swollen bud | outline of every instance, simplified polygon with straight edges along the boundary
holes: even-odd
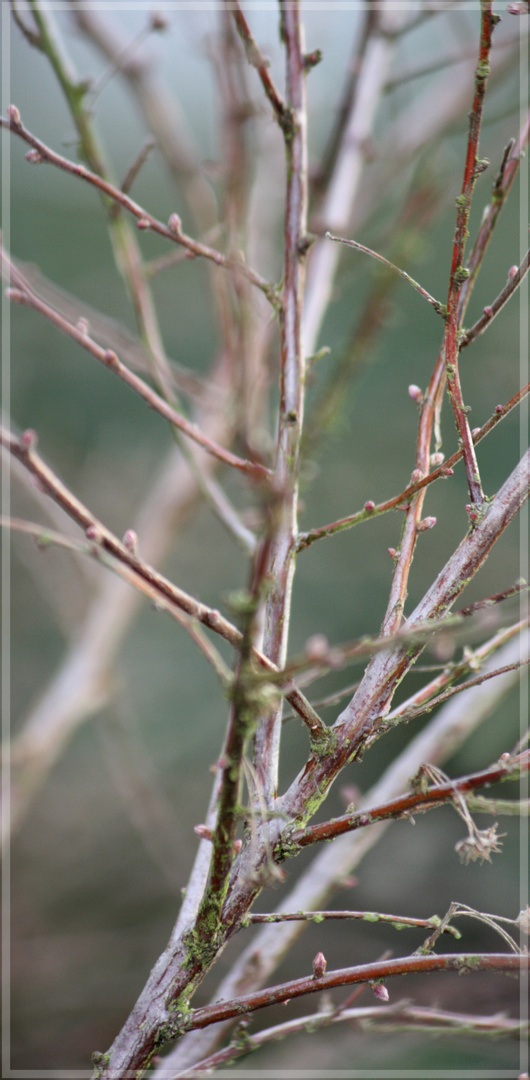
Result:
[[[379,1001],[385,1002],[389,1002],[389,993],[386,987],[383,983],[379,982],[370,982],[370,986],[374,994]]]
[[[372,513],[375,509],[375,503],[371,500],[369,500],[365,502],[364,506],[364,510],[368,513]]]
[[[431,516],[425,518],[419,522],[417,527],[417,531],[426,531],[432,529],[435,525],[437,521],[436,516]]]
[[[127,529],[123,537],[123,543],[128,552],[133,555],[137,555],[138,549],[138,538],[136,532],[132,529]]]
[[[170,230],[174,233],[178,235],[182,232],[182,222],[180,216],[176,213],[172,213],[169,218],[168,223]]]
[[[16,105],[11,104],[7,106],[6,113],[7,117],[11,124],[15,127],[21,127],[21,118],[19,110]]]
[[[25,158],[28,162],[36,164],[42,163],[43,159],[42,154],[35,148],[33,148],[25,154]]]
[[[205,839],[211,841],[213,837],[212,830],[204,824],[198,824],[194,826],[194,831],[201,839]]]
[[[513,280],[516,276],[518,273],[518,268],[516,265],[512,265],[509,270],[508,273],[508,278],[509,280]]]
[[[319,978],[325,974],[327,963],[326,959],[323,953],[319,951],[314,958],[312,963],[314,978]]]
[[[408,387],[408,393],[410,398],[418,404],[421,405],[423,402],[423,393],[420,387],[415,384],[410,384]]]
[[[445,455],[441,452],[434,452],[430,457],[430,467],[435,468],[439,466],[443,463]]]
[[[486,305],[483,309],[483,313],[487,318],[491,317],[493,313],[493,309],[490,305]]]
[[[27,451],[33,449],[37,445],[38,439],[37,433],[32,429],[27,429],[20,435],[20,444],[23,449]]]

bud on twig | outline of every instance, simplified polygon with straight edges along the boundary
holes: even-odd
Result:
[[[508,278],[509,280],[513,280],[516,276],[518,272],[518,268],[517,265],[512,265],[509,270],[508,273]]]
[[[36,447],[38,441],[38,437],[36,432],[32,429],[27,429],[20,435],[20,445],[24,450],[28,451]]]
[[[314,958],[312,963],[314,978],[319,978],[325,974],[327,963],[326,959],[323,953],[319,951]]]
[[[445,455],[441,452],[435,452],[430,457],[430,467],[435,468],[439,466],[443,463]]]
[[[123,543],[126,549],[132,554],[136,556],[138,552],[138,538],[136,532],[132,529],[127,529],[123,537]]]
[[[76,326],[79,331],[84,335],[88,335],[89,331],[89,324],[88,320],[84,317],[80,317],[77,321]]]
[[[169,218],[168,222],[168,226],[172,232],[177,235],[181,234],[182,230],[182,222],[180,216],[176,213],[172,213]]]
[[[371,500],[367,500],[364,505],[364,510],[368,513],[372,513],[375,509],[375,503]]]
[[[436,524],[437,520],[435,516],[429,516],[420,521],[417,526],[417,532],[431,530]]]
[[[329,649],[329,642],[326,636],[322,634],[315,634],[306,641],[306,655],[309,660],[318,661],[326,659]]]
[[[198,824],[194,826],[194,831],[201,839],[205,839],[211,841],[213,837],[212,830],[204,824]]]
[[[410,384],[408,387],[408,393],[411,399],[420,405],[423,403],[423,393],[420,387],[415,384]]]
[[[376,998],[381,1001],[385,1003],[389,1001],[389,993],[386,987],[383,983],[379,982],[370,982],[370,986]]]
[[[36,164],[41,163],[44,161],[42,154],[35,148],[33,148],[25,154],[25,158],[28,162]]]
[[[7,117],[11,124],[15,127],[21,127],[21,118],[19,110],[15,104],[11,104],[7,106],[6,113]]]

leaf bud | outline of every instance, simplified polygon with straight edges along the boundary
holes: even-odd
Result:
[[[137,228],[143,230],[151,228],[151,223],[147,217],[141,217],[137,219]]]
[[[508,273],[508,278],[509,280],[513,280],[516,276],[518,273],[518,269],[517,265],[512,265],[509,270]]]
[[[89,324],[88,320],[84,317],[80,317],[77,321],[76,326],[79,332],[86,336],[89,332]]]
[[[493,309],[490,305],[486,305],[483,309],[483,313],[487,318],[491,317],[493,313]]]
[[[127,529],[123,537],[123,543],[128,552],[134,555],[137,555],[138,549],[138,540],[137,533],[132,529]]]
[[[102,532],[94,522],[86,528],[85,533],[87,538],[97,544],[101,543],[103,536]]]
[[[182,222],[180,216],[176,213],[172,213],[169,218],[168,222],[168,226],[171,231],[177,235],[179,235],[182,231]]]
[[[498,414],[502,413],[504,408],[503,405],[499,404],[495,407],[495,412]]]
[[[211,841],[213,837],[212,831],[209,827],[204,824],[198,824],[194,826],[194,831],[201,839],[205,839]]]
[[[36,164],[40,163],[44,160],[42,154],[35,148],[33,148],[25,154],[25,158],[28,162]]]
[[[321,977],[325,974],[327,963],[326,959],[323,953],[319,951],[314,958],[312,964],[314,976],[315,979]]]
[[[364,510],[368,513],[372,513],[375,509],[375,503],[371,500],[369,500],[365,502],[364,506]]]
[[[7,117],[13,127],[21,127],[21,119],[20,112],[17,106],[13,104],[7,105],[6,113]]]
[[[415,384],[410,384],[408,387],[408,393],[410,398],[418,404],[421,405],[423,402],[423,393],[420,387]]]
[[[310,637],[306,643],[306,655],[310,661],[318,661],[326,659],[329,651],[329,642],[325,635],[321,634],[315,634]]]
[[[380,982],[370,982],[370,986],[374,994],[377,999],[383,1002],[389,1002],[389,994],[388,990],[384,984]]]
[[[436,524],[437,520],[435,516],[424,517],[426,518],[419,522],[417,527],[417,531],[426,531],[432,529]]]
[[[37,433],[32,429],[27,429],[20,435],[20,445],[24,450],[28,451],[36,447],[38,440]]]

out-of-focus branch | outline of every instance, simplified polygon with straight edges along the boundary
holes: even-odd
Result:
[[[20,272],[9,259],[5,252],[1,248],[2,268],[5,264],[13,287],[8,290],[9,298],[14,301],[32,307],[74,340],[142,397],[149,407],[155,410],[173,425],[224,463],[262,479],[269,476],[268,470],[258,463],[246,461],[224,448],[217,445],[194,424],[179,413],[120,360],[114,350],[104,349],[90,337],[87,327],[83,323],[74,325],[36,294]]]
[[[46,161],[87,182],[132,214],[137,220],[138,228],[152,231],[186,248],[193,256],[206,258],[218,266],[235,273],[239,273],[263,292],[274,308],[277,303],[277,293],[276,288],[239,260],[233,260],[214,249],[188,236],[182,231],[180,219],[175,213],[170,216],[171,224],[166,226],[121,190],[88,169],[58,154],[26,129],[22,123],[18,109],[13,105],[8,107],[8,118],[0,117],[0,126],[8,129],[18,135],[32,147],[35,153],[28,158],[32,163],[37,164]]]

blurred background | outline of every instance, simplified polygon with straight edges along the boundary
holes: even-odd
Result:
[[[42,773],[29,771],[11,848],[12,1067],[27,1070],[89,1069],[91,1052],[110,1046],[169,936],[197,847],[193,826],[203,820],[228,712],[213,672],[184,631],[142,599],[126,620],[97,699],[86,705]],[[313,369],[303,467],[301,527],[306,530],[392,496],[407,486],[413,465],[418,412],[406,391],[410,383],[426,387],[441,343],[441,321],[401,280],[389,287],[367,350],[355,352],[359,321],[382,272],[378,264],[345,249],[317,346],[330,348]],[[437,298],[445,301],[478,34],[478,12],[450,5],[398,39],[366,153],[366,163],[348,235],[397,260]],[[166,423],[88,355],[33,311],[11,305],[11,414],[13,430],[36,429],[42,456],[85,504],[119,536],[134,525],[174,444]],[[12,257],[77,299],[95,329],[98,311],[136,335],[133,305],[115,266],[105,214],[95,190],[48,165],[28,165],[23,142],[7,135],[3,151],[11,154],[10,246]],[[501,818],[504,846],[491,865],[461,867],[453,847],[466,830],[448,806],[416,821],[394,823],[336,898],[337,906],[421,916],[444,913],[452,899],[514,919],[520,909],[518,820]],[[213,5],[169,5],[159,29],[148,4],[128,11],[107,6],[103,17],[125,49],[120,66],[147,61],[182,121],[200,180],[220,216],[226,195],[226,151],[219,69],[221,14]],[[70,650],[77,646],[110,571],[57,547],[40,550],[30,537],[15,535],[12,546],[12,733],[15,741],[27,728]],[[297,561],[290,652],[297,653],[314,633],[323,633],[332,643],[379,632],[393,569],[386,549],[398,546],[402,519],[391,514],[311,547]],[[343,1028],[282,1043],[249,1060],[251,1069],[433,1069],[517,1069],[517,1040],[487,1042],[467,1034],[436,1040],[423,1033],[369,1034]],[[121,181],[150,133],[133,81],[114,69],[66,5],[49,13],[78,77],[92,80],[87,102],[114,176]],[[201,378],[209,374],[224,332],[208,266],[201,260],[183,260],[151,278],[167,355]],[[183,589],[229,614],[229,593],[247,584],[247,560],[204,501],[191,499],[163,552],[163,571]],[[306,50],[322,49],[323,60],[308,76],[309,140],[314,202],[312,226],[318,232],[319,165],[326,156],[366,14],[353,10],[306,11]],[[246,75],[254,111],[248,122],[250,265],[275,282],[281,278],[284,148],[254,71]],[[10,101],[17,104],[26,127],[60,153],[78,160],[75,125],[48,59],[5,16],[3,48],[11,63]],[[519,387],[519,319],[517,298],[462,358],[463,390],[477,427]],[[520,132],[519,21],[504,13],[480,148],[492,165],[478,180],[471,222],[473,239],[508,140]],[[278,973],[278,980],[306,973],[319,948],[332,968],[416,949],[422,934],[371,923],[310,926]],[[461,464],[453,477],[430,488],[424,508],[439,524],[420,539],[411,576],[408,610],[417,602],[466,531],[466,484]],[[391,993],[447,1008],[488,1012],[517,1009],[518,985],[510,979],[434,977],[390,987]],[[517,686],[445,767],[450,776],[480,769],[514,746],[520,729]],[[163,221],[178,211],[186,231],[198,236],[185,180],[172,173],[158,144],[138,174],[131,195]],[[519,185],[517,180],[487,256],[466,322],[469,326],[504,286],[509,267],[520,259]],[[320,818],[344,812],[344,784],[365,792],[428,718],[386,736],[335,785]],[[518,523],[503,536],[463,599],[463,605],[508,587],[520,574]],[[519,417],[516,410],[479,448],[485,492],[494,494],[519,458]],[[70,530],[65,521],[17,469],[12,484],[12,515]],[[277,338],[265,306],[261,321],[269,383],[263,386],[261,448],[274,436],[274,382],[278,361]],[[272,6],[247,16],[278,84],[284,86],[277,10]],[[306,734],[292,719],[285,724],[281,787],[289,784],[306,757]],[[224,469],[218,474],[233,501],[253,524],[258,512],[243,480]],[[313,855],[306,852],[287,868],[287,882],[262,895],[257,910],[274,910]],[[195,999],[205,1003],[242,945],[243,932],[233,941]],[[309,694],[316,701],[362,676],[354,667],[319,680]],[[500,948],[492,932],[471,920],[465,928],[465,949]],[[168,254],[163,237],[137,235],[146,261]],[[318,410],[341,363],[346,373],[326,413]],[[453,420],[444,409],[444,452],[457,448]],[[413,672],[399,691],[398,702],[422,685]],[[266,1022],[287,1019],[287,1009],[277,1009]],[[30,9],[16,5],[26,25],[32,25]],[[326,415],[319,437],[310,420]],[[331,724],[339,711],[335,705],[322,713]],[[454,111],[442,109],[454,89]],[[407,18],[423,9],[411,3]],[[424,663],[440,662],[431,650]]]

